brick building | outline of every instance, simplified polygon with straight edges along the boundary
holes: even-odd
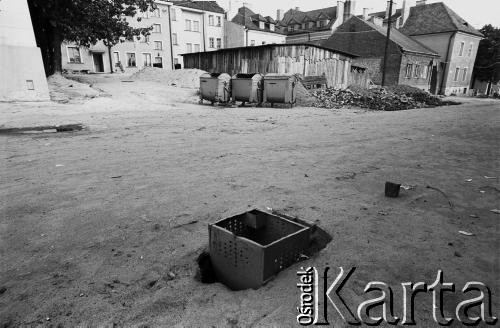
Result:
[[[415,7],[410,8],[409,16],[401,30],[402,32],[437,52],[440,56],[440,62],[438,67],[437,82],[436,88],[430,91],[448,95],[450,94],[465,95],[469,93],[472,72],[480,40],[482,39],[483,35],[443,3],[426,4],[424,0],[420,0]]]
[[[356,54],[360,57],[353,60],[353,64],[367,68],[371,80],[376,84],[381,84],[387,29],[380,24],[353,16],[340,26],[336,30],[328,40],[322,43],[322,46]],[[386,72],[386,85],[402,84],[414,86],[426,90],[430,90],[434,68],[439,54],[395,29],[391,29],[388,65]]]

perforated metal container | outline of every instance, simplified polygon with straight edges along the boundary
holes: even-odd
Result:
[[[207,100],[213,103],[218,102],[226,103],[229,102],[231,95],[231,78],[229,74],[223,73],[205,73],[200,78],[200,101]]]
[[[209,235],[210,255],[217,279],[233,290],[239,290],[251,288],[258,288],[282,270],[295,263],[308,247],[310,240],[310,227],[297,223],[276,215],[257,210],[253,210],[248,212],[221,220],[209,226]]]
[[[232,97],[234,101],[238,101],[252,103],[262,103],[263,89],[263,76],[257,72],[253,74],[237,74],[232,77],[231,82],[232,93]]]

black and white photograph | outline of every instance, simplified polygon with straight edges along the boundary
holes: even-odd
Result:
[[[500,327],[500,0],[0,0],[0,328],[103,328],[416,327]]]

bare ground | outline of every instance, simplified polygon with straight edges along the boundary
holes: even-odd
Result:
[[[358,269],[341,293],[353,308],[368,297],[362,290],[369,281],[379,280],[395,287],[395,313],[402,315],[401,282],[435,281],[437,270],[444,270],[445,281],[454,282],[459,291],[467,281],[481,281],[491,287],[495,314],[499,316],[499,270],[500,216],[489,211],[499,207],[500,180],[485,177],[500,177],[500,102],[476,99],[457,106],[396,112],[372,112],[357,110],[218,108],[197,105],[194,91],[145,81],[121,82],[113,78],[95,77],[94,85],[112,95],[72,104],[36,103],[0,103],[1,125],[11,127],[82,122],[88,127],[86,131],[68,134],[0,135],[0,205],[0,291],[0,326],[125,327],[294,327],[299,299],[296,271],[302,266],[332,267],[332,282],[340,267]],[[319,223],[334,239],[318,256],[292,266],[259,290],[232,292],[220,284],[204,285],[194,279],[196,257],[207,244],[207,224],[253,207],[270,208]],[[437,326],[432,319],[431,293],[416,299],[416,319],[420,328]],[[384,184],[386,180],[417,186],[395,199],[384,198]],[[453,316],[456,305],[464,298],[460,293],[446,293],[445,314]],[[329,321],[337,327],[345,325],[332,309]],[[457,233],[462,230],[475,234],[469,237]]]

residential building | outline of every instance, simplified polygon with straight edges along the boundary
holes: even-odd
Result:
[[[437,93],[449,95],[450,94],[465,95],[469,94],[472,73],[480,40],[482,39],[483,35],[443,3],[438,3],[426,4],[425,0],[420,0],[415,7],[411,8],[408,18],[401,29],[402,32],[437,52],[440,55],[439,62],[436,87],[430,91]]]
[[[26,0],[1,0],[0,6],[0,101],[46,101],[50,100],[47,83],[40,49],[37,47],[28,5]]]
[[[232,75],[239,73],[260,73],[299,74],[303,76],[318,76],[325,75],[328,86],[339,88],[346,88],[350,82],[351,63],[354,55],[344,52],[306,43],[296,44],[269,44],[252,47],[227,48],[212,52],[193,53],[183,55],[186,68],[196,68],[212,72],[226,72]]]
[[[346,20],[354,14],[355,8],[355,1],[347,0],[345,1],[337,1],[337,6],[303,12],[298,7],[289,10],[283,14],[281,10],[278,10],[277,15],[279,18],[279,26],[287,36],[286,43],[315,42],[320,42],[329,38],[336,28],[342,24]]]
[[[366,21],[358,17],[353,16],[340,26],[336,30],[328,40],[322,43],[324,47],[336,49],[358,55],[352,64],[367,68],[371,80],[376,84],[382,84],[382,73],[384,69],[384,59],[387,29],[380,24],[374,23],[372,19]],[[395,29],[391,30],[386,71],[386,85],[406,84],[426,90],[431,90],[432,76],[439,54]]]
[[[226,44],[231,47],[252,46],[270,44],[276,44],[285,43],[286,39],[286,36],[277,25],[277,21],[269,16],[264,17],[255,13],[247,7],[241,7],[236,15],[231,21],[232,24],[226,24]]]
[[[150,35],[137,37],[133,40],[120,43],[108,49],[103,42],[99,42],[87,48],[65,43],[62,47],[63,69],[73,71],[81,71],[98,73],[123,70],[127,71],[140,69],[146,67],[156,67],[166,69],[182,68],[183,64],[181,54],[193,52],[216,50],[224,47],[224,31],[225,11],[214,1],[171,1],[155,0],[157,10],[137,13],[137,17],[126,17],[127,21],[134,27],[152,27]],[[136,19],[140,17],[140,22]]]
[[[171,17],[173,48],[173,62],[183,68],[183,59],[182,54],[187,53],[205,51],[213,51],[225,47],[224,36],[224,27],[226,18],[225,11],[216,1],[173,1],[173,5],[171,9]]]
[[[117,44],[110,49],[101,41],[87,48],[70,43],[63,43],[62,48],[62,66],[64,70],[73,71],[80,71],[98,73],[111,72],[109,71],[119,72],[122,68],[127,71],[140,69],[146,67],[155,67],[169,69],[173,68],[172,58],[171,37],[169,10],[172,6],[171,2],[157,0],[156,3],[157,8],[153,11],[139,12],[140,21],[137,20],[138,17],[128,17],[126,18],[130,25],[134,27],[152,27],[150,35],[135,37],[133,41],[128,41]]]

